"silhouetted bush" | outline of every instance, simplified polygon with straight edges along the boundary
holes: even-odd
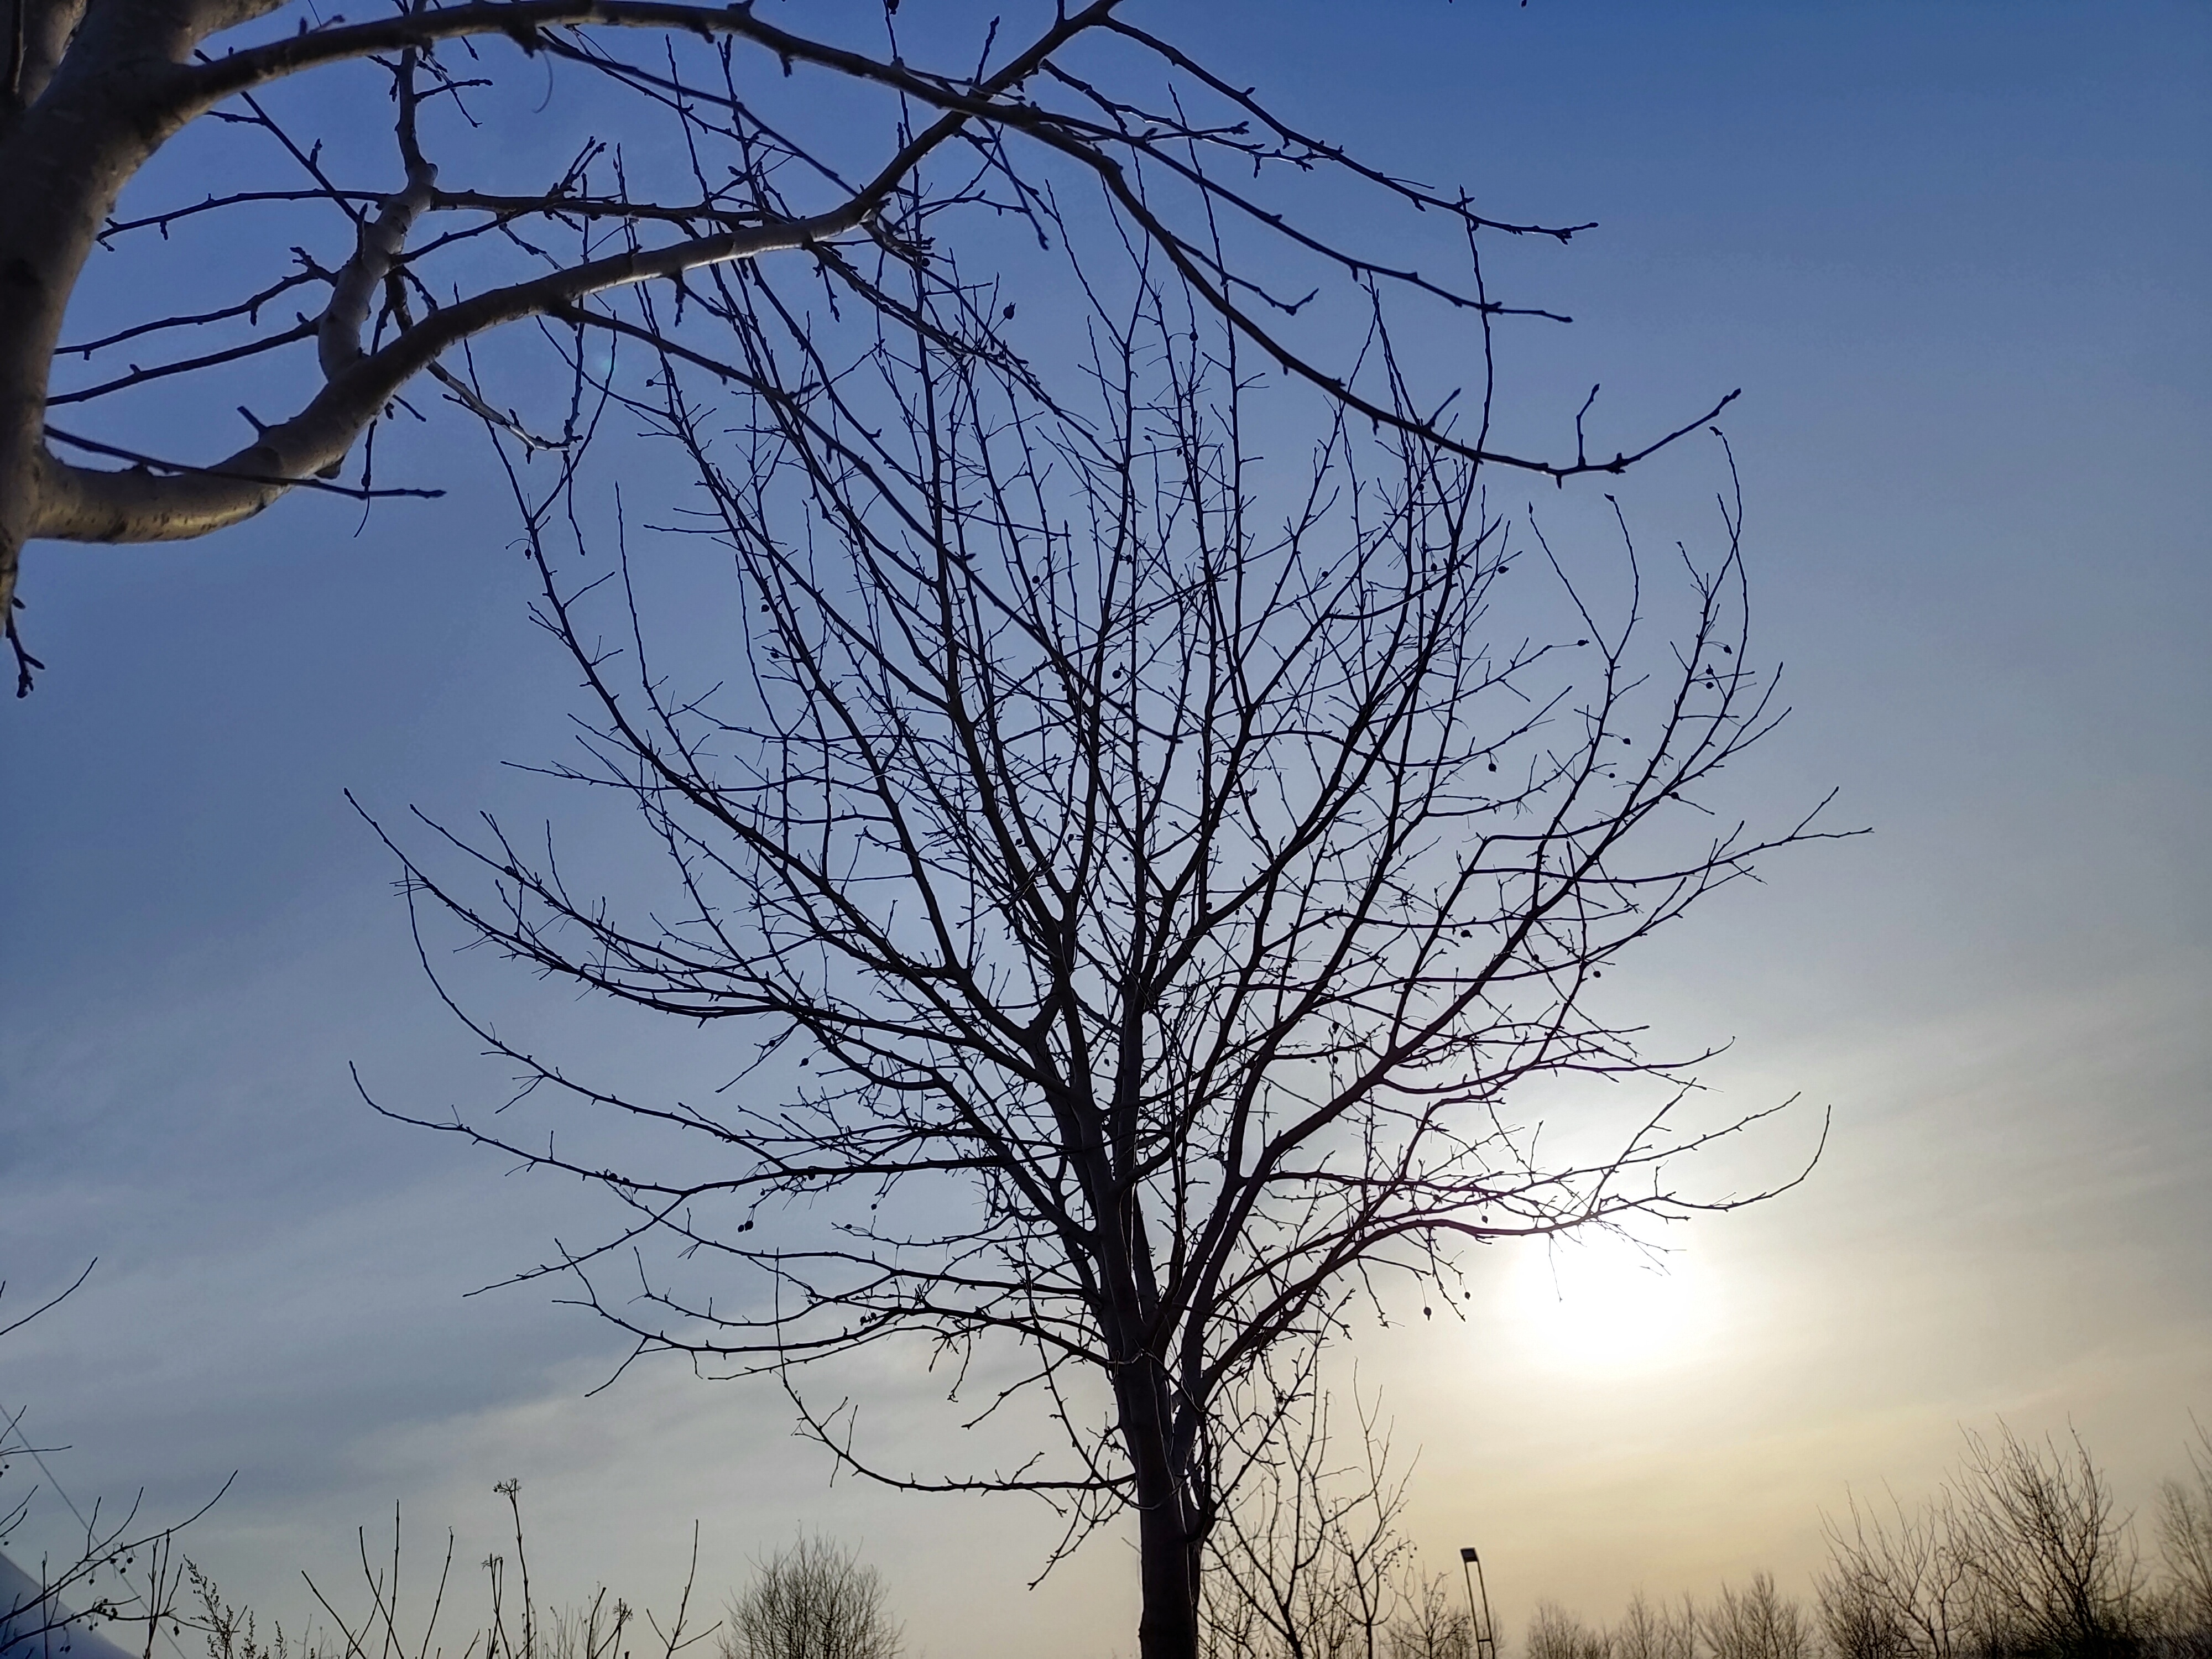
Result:
[[[1526,1641],[1526,1659],[1611,1659],[1611,1643],[1605,1632],[1586,1626],[1580,1618],[1553,1601],[1539,1601],[1530,1623]]]
[[[2145,1583],[2128,1517],[2118,1511],[2111,1486],[2078,1437],[2033,1445],[2002,1428],[1995,1443],[1969,1431],[1957,1475],[1916,1512],[1895,1504],[1893,1520],[1863,1510],[1853,1500],[1848,1526],[1830,1522],[1831,1566],[1820,1583],[1821,1613],[1829,1643],[1844,1659],[2126,1659],[2160,1632],[2158,1598]]]
[[[1608,1634],[1612,1659],[1698,1659],[1698,1620],[1694,1603],[1686,1595],[1678,1612],[1669,1610],[1664,1604],[1653,1604],[1640,1589],[1633,1595],[1621,1620]]]
[[[719,1644],[722,1659],[896,1659],[902,1634],[889,1617],[884,1585],[877,1570],[860,1565],[852,1553],[826,1539],[802,1537],[760,1567],[749,1587],[730,1603]]]
[[[1820,1642],[1814,1626],[1797,1601],[1778,1595],[1771,1575],[1760,1571],[1741,1592],[1724,1584],[1713,1610],[1692,1624],[1711,1659],[1812,1659]]]
[[[2079,1437],[2027,1442],[2001,1425],[1994,1439],[1969,1432],[1956,1470],[1929,1500],[1911,1509],[1893,1498],[1886,1513],[1852,1502],[1846,1519],[1826,1521],[1831,1559],[1818,1582],[1818,1613],[1810,1616],[1762,1572],[1702,1609],[1686,1597],[1675,1611],[1639,1595],[1613,1629],[1591,1626],[1553,1602],[1540,1603],[1528,1627],[1522,1659],[2212,1659],[2212,1437],[2200,1429],[2188,1479],[2165,1481],[2157,1516],[2160,1573],[2148,1573],[2131,1521]]]
[[[1590,1626],[1553,1602],[1540,1603],[1530,1622],[1524,1659],[1814,1659],[1820,1646],[1818,1630],[1797,1601],[1779,1595],[1770,1575],[1760,1571],[1742,1591],[1724,1584],[1711,1610],[1702,1613],[1686,1595],[1677,1611],[1652,1602],[1640,1591],[1633,1597],[1620,1623],[1610,1630]]]
[[[2212,1659],[2212,1434],[2200,1428],[2197,1445],[2191,1449],[2192,1480],[2169,1480],[2163,1484],[2159,1522],[2160,1552],[2167,1578],[2159,1598],[2154,1642],[2162,1659]]]
[[[1387,1626],[1389,1659],[1474,1659],[1468,1612],[1460,1599],[1460,1588],[1447,1573],[1415,1580],[1407,1594],[1403,1610]]]

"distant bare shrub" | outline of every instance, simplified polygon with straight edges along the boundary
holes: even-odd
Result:
[[[1554,1601],[1540,1601],[1531,1619],[1525,1645],[1525,1659],[1613,1659],[1610,1638],[1601,1629],[1592,1629],[1574,1614]]]
[[[1460,1599],[1459,1588],[1446,1573],[1415,1581],[1405,1595],[1404,1609],[1387,1628],[1389,1659],[1474,1659],[1469,1616]]]
[[[1971,1633],[1970,1588],[1952,1518],[1957,1500],[1948,1488],[1920,1512],[1909,1513],[1893,1498],[1893,1521],[1885,1522],[1851,1499],[1848,1532],[1831,1517],[1825,1522],[1830,1547],[1830,1569],[1819,1581],[1820,1610],[1829,1644],[1841,1659],[1954,1659]]]
[[[1254,1449],[1241,1479],[1238,1501],[1225,1508],[1208,1542],[1200,1608],[1203,1653],[1210,1659],[1385,1659],[1401,1608],[1425,1605],[1413,1570],[1412,1545],[1398,1530],[1411,1470],[1394,1468],[1389,1427],[1382,1421],[1380,1400],[1352,1395],[1358,1445],[1346,1451],[1329,1395],[1320,1387],[1309,1355],[1275,1375],[1277,1394],[1268,1415],[1281,1426],[1270,1441]]]
[[[1741,1591],[1723,1584],[1717,1602],[1697,1626],[1711,1659],[1811,1659],[1818,1644],[1814,1626],[1796,1599],[1780,1595],[1770,1574],[1762,1571],[1754,1574],[1747,1588]]]
[[[2139,1559],[2125,1516],[2118,1512],[2112,1489],[2076,1434],[2069,1450],[2049,1440],[2039,1449],[2001,1429],[1996,1445],[1969,1431],[1955,1523],[1975,1605],[1978,1644],[1988,1653],[2060,1656],[2062,1659],[2097,1659],[2130,1651],[2147,1631],[2148,1616]]]
[[[749,1587],[730,1603],[720,1644],[721,1659],[895,1659],[901,1649],[902,1633],[890,1619],[881,1576],[842,1547],[820,1537],[802,1537],[761,1566]]]
[[[2161,1646],[2172,1650],[2178,1659],[2212,1659],[2212,1434],[2199,1426],[2197,1444],[2190,1449],[2193,1480],[2170,1480],[2163,1483],[2159,1522],[2160,1553],[2166,1577],[2160,1608]]]
[[[1310,1363],[1284,1364],[1268,1372],[1278,1395],[1268,1414],[1282,1429],[1255,1449],[1240,1479],[1240,1492],[1210,1538],[1201,1608],[1202,1659],[1476,1659],[1472,1589],[1462,1589],[1464,1573],[1424,1574],[1399,1524],[1411,1478],[1411,1462],[1397,1467],[1379,1399],[1352,1391],[1356,1447]]]
[[[1653,1604],[1640,1590],[1614,1627],[1593,1626],[1554,1601],[1538,1603],[1521,1659],[2212,1659],[2212,1434],[2201,1428],[2190,1454],[2191,1477],[2163,1482],[2157,1518],[2160,1577],[2148,1579],[2129,1516],[2079,1437],[2027,1442],[2000,1425],[1995,1438],[1968,1432],[1957,1468],[1931,1499],[1911,1510],[1892,1497],[1886,1510],[1852,1499],[1845,1519],[1825,1518],[1830,1555],[1814,1613],[1780,1592],[1763,1571],[1741,1589],[1723,1586],[1716,1603]]]
[[[2144,1580],[2129,1519],[2079,1437],[2030,1443],[2002,1427],[1995,1442],[1970,1431],[1956,1476],[1917,1512],[1893,1501],[1893,1521],[1862,1509],[1854,1498],[1847,1526],[1829,1521],[1830,1567],[1820,1581],[1821,1615],[1829,1644],[1844,1659],[2114,1659],[2137,1652],[2167,1620]],[[2169,1523],[2180,1528],[2168,1549],[2170,1571],[2178,1551],[2185,1565],[2197,1506],[2191,1492],[2169,1499]],[[2207,1564],[2212,1565],[2212,1527],[2203,1532]]]
[[[1653,1604],[1640,1589],[1632,1597],[1621,1620],[1610,1633],[1611,1659],[1698,1659],[1698,1620],[1694,1605],[1686,1595],[1678,1612],[1671,1611],[1663,1604]]]

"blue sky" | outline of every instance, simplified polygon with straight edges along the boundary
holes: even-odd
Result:
[[[1411,1522],[1432,1562],[1479,1542],[1509,1628],[1542,1595],[1610,1618],[1632,1587],[1702,1592],[1765,1564],[1801,1593],[1847,1487],[1924,1490],[1968,1426],[2079,1427],[2140,1503],[2212,1406],[2212,903],[2203,854],[2212,796],[2207,293],[2212,291],[2212,15],[2200,5],[1562,4],[1154,7],[1162,22],[1304,119],[1396,167],[1468,186],[1497,213],[1601,222],[1570,248],[1515,250],[1509,280],[1578,320],[1510,348],[1530,433],[1560,434],[1589,382],[1625,431],[1743,386],[1728,426],[1744,476],[1756,624],[1796,712],[1737,783],[1747,799],[1802,800],[1838,785],[1843,816],[1878,833],[1778,864],[1763,886],[1730,890],[1621,978],[1661,1030],[1735,1045],[1711,1074],[1722,1101],[1750,1109],[1797,1092],[1836,1113],[1831,1150],[1808,1185],[1771,1206],[1689,1229],[1664,1282],[1624,1261],[1486,1259],[1471,1326],[1362,1339],[1359,1372],[1422,1451]],[[231,1589],[289,1619],[306,1611],[297,1570],[340,1579],[355,1532],[402,1503],[426,1540],[453,1525],[479,1557],[498,1528],[491,1481],[520,1475],[548,1575],[665,1601],[695,1516],[718,1583],[802,1523],[866,1541],[927,1652],[1127,1651],[1127,1564],[1109,1539],[1036,1592],[1034,1513],[854,1490],[789,1437],[780,1397],[658,1369],[586,1398],[619,1355],[611,1334],[536,1289],[461,1298],[542,1253],[573,1197],[372,1117],[346,1071],[433,1109],[465,1086],[467,1050],[414,967],[390,862],[341,797],[465,814],[561,739],[568,678],[526,622],[526,572],[463,442],[419,458],[454,494],[374,515],[303,499],[205,544],[161,549],[33,548],[23,589],[46,680],[0,718],[9,902],[0,951],[0,1268],[12,1303],[101,1263],[82,1293],[0,1351],[0,1404],[20,1407],[74,1494],[130,1492],[175,1513],[240,1472],[191,1549]],[[1620,492],[1631,512],[1662,524],[1715,487],[1704,453],[1671,459]],[[1802,1150],[1784,1135],[1715,1174],[1747,1182]],[[884,1418],[933,1433],[895,1378],[881,1380]],[[1537,506],[1572,532],[1595,501],[1571,490]],[[966,1633],[976,1604],[994,1607],[995,1649]]]

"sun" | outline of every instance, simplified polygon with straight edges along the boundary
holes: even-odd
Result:
[[[1565,1238],[1522,1247],[1504,1285],[1504,1310],[1524,1350],[1537,1360],[1581,1372],[1615,1372],[1666,1368],[1687,1363],[1709,1346],[1720,1324],[1721,1300],[1708,1269],[1683,1250],[1658,1251],[1616,1235],[1597,1235],[1583,1239]]]

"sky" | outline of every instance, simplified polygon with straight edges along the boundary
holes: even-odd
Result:
[[[1136,7],[1304,120],[1390,167],[1469,186],[1498,215],[1598,221],[1572,247],[1514,256],[1510,277],[1577,319],[1507,361],[1559,431],[1593,380],[1625,430],[1741,386],[1727,426],[1743,477],[1756,637],[1784,667],[1791,717],[1734,784],[1751,799],[1817,799],[1875,833],[1782,860],[1626,963],[1614,994],[1667,1034],[1730,1046],[1706,1076],[1723,1105],[1808,1104],[1713,1177],[1745,1186],[1804,1155],[1820,1111],[1833,1127],[1812,1177],[1780,1200],[1668,1233],[1665,1273],[1627,1252],[1485,1251],[1468,1322],[1362,1333],[1356,1360],[1416,1462],[1407,1526],[1432,1567],[1477,1544],[1508,1635],[1546,1598],[1608,1620],[1634,1589],[1705,1595],[1762,1566],[1801,1595],[1821,1561],[1820,1522],[1859,1493],[1929,1492],[1970,1429],[2081,1433],[2131,1503],[2146,1504],[2212,1404],[2212,883],[2203,856],[2212,799],[2207,306],[2212,286],[2212,13],[2200,4],[1615,4]],[[493,1483],[519,1476],[541,1581],[671,1606],[696,1524],[708,1600],[799,1528],[852,1540],[884,1571],[916,1655],[1128,1654],[1134,1606],[1127,1545],[1106,1536],[1036,1588],[1044,1518],[1022,1501],[896,1497],[831,1479],[774,1391],[644,1365],[602,1392],[622,1344],[541,1286],[466,1295],[541,1257],[574,1198],[370,1114],[348,1073],[431,1110],[457,1095],[471,1052],[416,966],[389,858],[347,804],[473,811],[505,760],[542,758],[560,739],[569,681],[526,620],[527,570],[459,445],[412,458],[453,494],[376,513],[300,499],[203,544],[161,548],[33,547],[23,584],[40,687],[0,714],[0,1274],[18,1311],[99,1261],[76,1297],[0,1346],[0,1390],[70,1495],[181,1516],[237,1474],[185,1546],[234,1597],[296,1626],[312,1605],[300,1573],[356,1606],[356,1532],[404,1515],[412,1559],[480,1560],[505,1521]],[[1655,519],[1714,482],[1704,454],[1620,490]],[[939,1431],[910,1382],[886,1377],[870,1410],[919,1443]],[[46,1502],[15,1548],[66,1541],[67,1515]],[[180,161],[145,198],[201,189]],[[1538,502],[1572,523],[1590,495]]]

